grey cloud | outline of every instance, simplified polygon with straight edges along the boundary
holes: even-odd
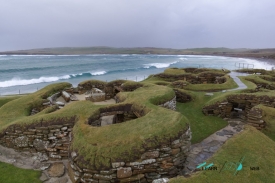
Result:
[[[179,48],[202,47],[245,47],[250,48],[275,47],[275,36],[272,35],[275,31],[275,26],[273,22],[275,1],[271,0],[244,0],[240,1],[224,0],[171,0],[167,1],[161,0],[140,1],[134,0],[60,0],[23,0],[0,0],[0,51],[11,50],[35,48],[69,46],[106,46],[125,47],[146,46]]]

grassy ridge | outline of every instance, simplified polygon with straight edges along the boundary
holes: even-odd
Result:
[[[13,100],[0,107],[0,112],[1,116],[0,121],[0,131],[1,131],[11,124],[16,123],[28,123],[34,120],[39,118],[39,115],[29,116],[31,109],[37,107],[41,106],[45,99],[46,98],[57,91],[59,91],[65,88],[66,87],[68,87],[72,84],[66,83],[57,83],[59,84],[55,84],[49,85],[42,89],[32,94],[22,97]]]
[[[0,108],[5,104],[13,100],[20,98],[20,96],[6,96],[8,97],[4,96],[2,97],[0,97]]]
[[[74,127],[74,139],[72,148],[75,150],[88,161],[97,168],[104,166],[109,166],[110,161],[118,161],[123,157],[123,161],[130,161],[134,158],[139,158],[142,152],[144,152],[146,148],[156,148],[160,142],[168,142],[177,136],[180,131],[186,129],[188,121],[184,116],[179,113],[161,107],[155,106],[173,98],[174,97],[174,93],[172,89],[166,87],[146,84],[147,85],[132,92],[124,92],[119,94],[119,99],[125,99],[125,101],[119,104],[113,105],[133,104],[132,108],[141,109],[145,110],[147,114],[143,117],[128,121],[125,123],[121,123],[100,127],[93,127],[88,125],[84,119],[80,119]],[[97,110],[93,110],[90,115],[95,115],[100,112]]]

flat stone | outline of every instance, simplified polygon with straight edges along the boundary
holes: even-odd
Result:
[[[23,136],[16,138],[14,141],[16,146],[19,147],[28,147],[28,137],[24,136]]]
[[[141,158],[142,160],[147,159],[153,159],[159,157],[159,153],[160,155],[159,151],[154,151],[150,152],[147,152],[143,154],[142,154]]]
[[[205,93],[205,96],[213,96],[215,94],[211,93]]]
[[[43,182],[49,179],[49,178],[43,171],[39,179]]]
[[[112,164],[113,169],[114,168],[122,167],[126,164],[123,162],[115,162],[113,163]]]
[[[169,181],[169,179],[167,178],[160,178],[162,179],[157,179],[153,180],[153,182],[151,183],[168,183]]]
[[[124,168],[120,167],[122,168],[118,168],[117,171],[117,177],[120,178],[125,178],[133,176],[132,175],[132,171],[131,167]]]
[[[48,170],[48,172],[47,170],[49,176],[52,177],[60,177],[64,175],[65,171],[65,167],[63,163],[61,162],[55,162],[57,163],[53,163],[52,165]]]
[[[65,104],[65,103],[58,101],[55,103],[59,106],[64,106]]]
[[[38,159],[41,163],[43,161],[47,161],[48,159],[48,157],[46,153],[42,153],[38,152],[37,155],[37,161]]]
[[[44,170],[48,169],[51,165],[50,163],[43,163],[42,165],[41,163],[40,170]]]
[[[215,147],[210,147],[209,150],[211,152],[215,152],[220,148],[217,146],[213,146]]]
[[[119,178],[120,183],[126,183],[131,182],[138,181],[143,178],[144,178],[144,174],[139,174],[128,178],[120,179]]]

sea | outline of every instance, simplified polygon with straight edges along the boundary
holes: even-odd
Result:
[[[192,55],[174,55],[132,54],[100,54],[98,55],[0,55],[0,95],[21,94],[34,92],[52,83],[63,82],[68,82],[75,86],[77,86],[81,81],[94,79],[106,81],[108,82],[113,80],[120,79],[139,81],[146,79],[149,75],[163,72],[166,68],[188,68],[186,67],[226,69],[233,70],[240,68],[258,68],[270,70],[275,66],[275,64],[253,59],[216,56]]]

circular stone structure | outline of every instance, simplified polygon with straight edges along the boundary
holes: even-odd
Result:
[[[183,166],[190,148],[191,132],[187,118],[175,110],[176,96],[172,88],[153,84],[144,84],[119,80],[107,83],[96,81],[83,82],[79,93],[94,87],[102,89],[106,94],[106,98],[115,96],[117,104],[107,105],[96,105],[89,101],[75,101],[58,110],[52,110],[53,106],[42,106],[48,102],[47,98],[53,94],[65,90],[70,93],[70,83],[59,83],[50,85],[36,92],[10,102],[0,108],[1,117],[0,122],[0,144],[17,150],[43,153],[48,161],[60,161],[64,159],[69,159],[68,171],[72,182],[151,182],[155,179],[175,177]],[[113,114],[115,123],[103,126],[97,125],[96,121]],[[31,116],[28,115],[32,108],[39,108],[40,112]],[[13,116],[16,110],[17,115]]]
[[[121,92],[117,94],[117,104],[105,107],[97,107],[90,111],[90,116],[84,120],[77,121],[74,127],[72,143],[70,147],[69,164],[69,174],[73,182],[96,182],[100,181],[111,182],[133,182],[137,181],[146,182],[151,182],[155,179],[162,178],[168,178],[176,176],[181,168],[182,169],[190,147],[191,134],[188,121],[184,116],[175,111],[175,94],[172,89],[164,86],[152,85],[148,84],[131,92]],[[104,126],[90,126],[101,117],[107,115],[117,115],[130,112],[135,114],[137,118],[120,123]]]

